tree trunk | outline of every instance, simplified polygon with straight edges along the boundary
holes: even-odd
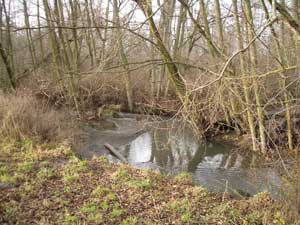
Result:
[[[117,38],[119,45],[119,53],[121,61],[122,61],[123,67],[126,72],[124,76],[124,78],[126,90],[127,99],[129,111],[133,111],[134,104],[133,99],[133,92],[131,80],[130,75],[130,70],[127,57],[125,51],[123,44],[121,28],[120,26],[121,26],[119,15],[119,9],[118,0],[114,0],[113,2],[113,6],[114,20],[113,18],[114,23],[117,27]]]
[[[288,92],[286,88],[286,82],[285,73],[280,73],[281,77],[279,83],[279,84],[283,91],[284,100],[285,104],[286,116],[285,114],[287,125],[287,132],[286,130],[288,141],[288,145],[290,150],[293,149],[293,142],[292,138],[293,138],[292,132],[291,115],[289,102],[290,100],[288,96]],[[279,40],[279,38],[272,24],[270,24],[270,29],[275,41],[277,53],[279,57],[280,63],[281,66],[283,70],[287,67],[285,58],[283,53],[281,49],[283,46],[281,47]],[[268,21],[270,18],[270,16],[264,0],[261,0],[262,5],[265,12],[266,18]]]
[[[10,26],[11,26],[10,22],[10,18],[9,13],[6,8],[5,1],[6,0],[2,0],[2,4],[3,12],[5,17],[6,25],[5,23],[6,37],[7,42],[6,44],[7,48],[6,46],[7,52],[8,62],[10,66],[13,75],[14,73],[15,75],[15,64],[13,50],[13,44],[11,35],[11,31]],[[3,45],[2,48],[4,47]]]
[[[15,83],[13,71],[10,66],[8,57],[3,47],[1,41],[0,44],[0,51],[1,57],[5,66],[8,76],[11,86],[14,89],[16,89],[16,85]]]
[[[24,16],[25,23],[26,29],[27,40],[31,57],[33,67],[36,67],[37,61],[35,47],[33,42],[31,30],[30,26],[29,17],[27,9],[27,5],[26,0],[23,0]]]
[[[249,85],[246,76],[246,71],[244,57],[243,53],[241,53],[239,58],[240,60],[240,66],[242,77],[242,83],[243,89],[246,105],[246,110],[248,123],[252,141],[252,146],[254,151],[258,151],[256,140],[256,135],[254,123],[254,118],[251,111],[251,102],[250,98]],[[237,0],[232,0],[233,4],[234,12],[235,27],[237,35],[238,41],[239,51],[240,51],[244,48],[243,45],[243,39],[240,25],[238,8],[237,4]]]
[[[87,27],[89,27],[89,28],[85,30],[86,43],[88,47],[89,54],[91,66],[93,67],[94,65],[94,54],[93,49],[95,49],[93,39],[94,41],[94,38],[92,32],[92,23],[89,10],[89,6],[88,0],[85,0],[85,11],[86,15]]]
[[[134,0],[142,10],[148,20],[149,25],[151,33],[152,33],[157,43],[157,47],[162,57],[164,62],[167,66],[168,72],[168,77],[173,85],[176,91],[176,93],[179,98],[183,103],[186,92],[185,85],[185,83],[179,72],[179,71],[164,43],[155,24],[153,17],[153,13],[152,9],[148,4],[146,1]]]
[[[262,153],[266,153],[266,141],[265,132],[264,119],[264,115],[259,88],[257,80],[257,78],[253,78],[252,80],[253,82],[256,105],[258,120],[259,128],[260,140],[260,144]],[[254,37],[254,26],[252,13],[251,4],[249,0],[245,0],[245,4],[247,23],[248,25],[246,29],[248,29],[249,40],[252,40]],[[250,47],[250,54],[251,68],[251,72],[253,75],[257,74],[256,70],[257,66],[257,50],[255,40]]]
[[[60,70],[61,67],[60,64],[61,59],[60,52],[59,48],[57,44],[58,43],[57,39],[56,34],[53,27],[54,27],[53,21],[54,21],[52,17],[50,7],[47,0],[43,0],[43,4],[45,12],[47,25],[48,26],[49,34],[49,39],[51,47],[52,53],[52,58],[53,60],[55,73],[54,73],[56,76],[56,81],[58,82],[61,89],[61,93],[64,93],[65,91],[64,85],[63,82],[62,74]]]
[[[275,0],[275,5],[276,9],[282,16],[285,21],[290,25],[292,29],[294,29],[296,33],[300,36],[300,25],[296,18],[295,18],[291,15],[287,9],[283,4],[279,3]],[[271,5],[273,0],[269,0],[269,1]]]
[[[45,53],[43,43],[43,38],[41,30],[40,12],[40,0],[37,0],[37,17],[38,27],[39,41],[39,45],[41,54],[41,58],[44,59],[45,55]]]
[[[219,44],[220,49],[226,54],[226,48],[225,44],[224,37],[223,25],[221,16],[220,1],[221,0],[215,0],[215,11],[216,21],[217,29]]]

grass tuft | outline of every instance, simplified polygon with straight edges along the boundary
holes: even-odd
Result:
[[[39,141],[50,141],[58,139],[61,134],[62,127],[66,118],[64,114],[53,109],[50,105],[45,102],[37,100],[35,97],[29,95],[13,94],[4,94],[0,93],[0,135],[3,137],[18,141],[21,141],[27,138],[31,138],[33,137]]]

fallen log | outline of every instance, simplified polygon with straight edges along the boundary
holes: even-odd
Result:
[[[107,143],[105,143],[104,146],[106,148],[111,152],[120,160],[124,163],[128,163],[128,162],[122,154],[111,145]]]

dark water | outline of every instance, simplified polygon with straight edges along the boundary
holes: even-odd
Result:
[[[146,168],[158,170],[163,173],[172,174],[177,174],[181,172],[188,172],[192,174],[194,182],[214,192],[222,192],[227,191],[235,195],[251,196],[259,192],[268,191],[275,197],[278,193],[278,188],[280,185],[280,179],[276,170],[269,165],[264,165],[263,161],[252,154],[239,154],[233,146],[215,141],[204,143],[200,142],[190,128],[183,123],[174,120],[150,122],[149,120],[138,120],[134,118],[109,119],[109,122],[115,125],[107,129],[102,129],[95,127],[86,127],[87,138],[85,148],[82,152],[92,155],[107,155],[111,160],[115,161],[117,160],[104,149],[103,144],[108,142],[117,148],[127,159],[134,166],[140,168]]]

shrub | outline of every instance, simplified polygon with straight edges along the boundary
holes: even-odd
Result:
[[[3,137],[13,139],[19,141],[23,140],[27,138],[32,138],[37,139],[40,141],[48,141],[57,139],[61,133],[61,130],[65,116],[63,113],[53,109],[45,102],[37,100],[35,97],[29,95],[13,94],[6,94],[0,93],[0,135]]]

